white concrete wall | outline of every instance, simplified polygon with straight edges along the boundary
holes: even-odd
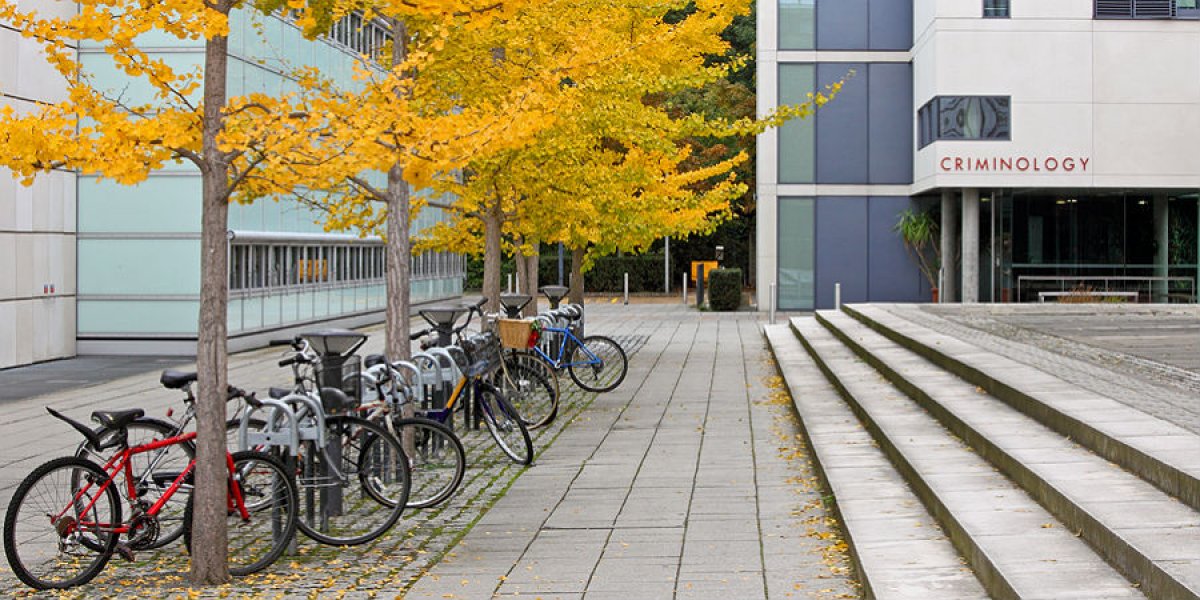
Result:
[[[918,0],[914,12],[914,104],[918,109],[934,96],[1007,95],[1012,97],[1012,141],[941,141],[916,152],[913,193],[944,187],[1127,187],[1200,188],[1200,153],[1195,150],[1195,140],[1200,139],[1200,21],[1093,20],[1091,0],[1056,0],[1052,2],[1016,2],[1011,19],[982,19],[978,3],[947,0]],[[1026,172],[944,172],[943,159],[988,159],[1001,157],[1088,159],[1087,170]]]
[[[75,355],[76,233],[76,179],[74,174],[62,171],[39,177],[33,186],[25,187],[13,179],[10,172],[0,168],[0,368],[71,356]],[[0,106],[11,106],[20,111],[30,110],[38,102],[56,101],[66,96],[65,82],[44,62],[39,46],[0,22]],[[45,15],[74,13],[76,6],[73,2],[60,2],[22,0],[17,2],[23,10],[34,9]]]

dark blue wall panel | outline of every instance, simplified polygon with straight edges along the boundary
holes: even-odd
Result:
[[[848,71],[855,70],[855,76],[847,79],[844,86],[835,99],[817,111],[816,151],[816,184],[863,184],[868,182],[868,74],[866,65],[862,63],[823,63],[818,65],[817,74],[818,91],[846,77]]]
[[[817,4],[816,45],[818,50],[869,50],[869,16],[868,0],[819,0]],[[909,24],[911,30],[911,18]]]
[[[834,308],[835,284],[841,282],[843,303],[868,301],[868,199],[864,197],[818,197],[816,201],[816,308],[821,309]]]
[[[889,64],[877,63],[869,65],[869,86],[869,184],[910,184],[912,180],[913,156],[913,128],[914,116],[912,96],[912,68],[910,63]]]
[[[912,13],[912,0],[870,0],[869,13],[869,44],[871,50],[909,50],[912,46],[913,18]],[[840,4],[840,0],[824,0],[818,10],[822,10],[829,4]]]
[[[862,241],[868,248],[868,294],[870,302],[928,302],[930,298],[928,287],[916,264],[908,255],[901,239],[893,229],[899,214],[914,205],[909,197],[873,197],[869,199],[868,218],[868,240]]]

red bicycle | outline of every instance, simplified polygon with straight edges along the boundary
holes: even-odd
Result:
[[[96,431],[47,407],[47,412],[71,425],[85,437],[93,448],[116,451],[103,466],[81,457],[61,457],[42,464],[19,484],[6,513],[3,535],[7,560],[20,581],[36,589],[60,589],[83,585],[100,573],[114,553],[132,562],[135,551],[153,547],[159,532],[157,517],[175,493],[192,486],[193,459],[181,472],[153,472],[156,488],[151,494],[141,473],[135,474],[130,459],[171,446],[192,443],[196,436],[193,431],[129,447],[126,426],[144,415],[141,409],[93,412],[92,419],[102,425]],[[231,575],[245,575],[262,570],[274,562],[288,546],[296,531],[298,497],[294,479],[280,460],[266,453],[250,451],[227,454],[228,484],[229,563]],[[184,538],[190,549],[191,498],[190,493],[184,517]],[[232,390],[253,403],[253,394]]]

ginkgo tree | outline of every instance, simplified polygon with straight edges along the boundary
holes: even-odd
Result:
[[[456,195],[451,221],[433,226],[420,247],[484,255],[484,295],[494,298],[498,295],[501,253],[506,250],[518,255],[535,255],[538,243],[561,242],[573,250],[573,265],[580,268],[588,256],[644,249],[657,238],[708,232],[729,215],[729,202],[745,193],[745,186],[734,178],[733,170],[747,158],[742,153],[705,165],[697,165],[683,140],[699,136],[754,135],[789,118],[806,117],[840,90],[838,83],[797,106],[785,106],[766,118],[729,122],[700,114],[679,115],[649,98],[699,86],[722,78],[736,63],[712,64],[705,57],[723,52],[727,46],[720,36],[734,16],[748,9],[745,2],[672,3],[634,6],[582,6],[594,23],[610,23],[608,28],[592,26],[587,42],[612,48],[637,48],[613,69],[594,71],[590,77],[571,78],[571,98],[553,126],[545,129],[528,145],[477,156],[469,165],[470,176],[463,181],[443,179],[437,189]],[[573,277],[573,296],[580,293],[581,275]],[[676,9],[690,8],[681,19]]]
[[[198,387],[192,571],[193,584],[210,584],[228,581],[226,519],[225,409],[227,389],[227,233],[229,199],[244,189],[263,189],[263,175],[282,162],[304,162],[329,142],[318,134],[325,130],[326,116],[316,111],[297,110],[299,99],[258,94],[229,99],[227,91],[229,16],[233,10],[256,8],[245,0],[82,0],[75,15],[44,16],[14,0],[0,0],[0,19],[40,45],[48,61],[67,85],[67,99],[18,113],[8,106],[0,112],[0,163],[28,185],[38,175],[59,167],[135,185],[169,162],[188,162],[196,168],[202,182],[201,251],[201,285],[197,351]],[[310,34],[356,8],[373,11],[403,23],[409,20],[431,23],[431,30],[481,26],[523,4],[526,0],[382,0],[378,3],[290,0],[284,4],[261,4],[259,8],[292,10]],[[203,63],[182,70],[138,47],[138,39],[149,32],[204,46]],[[77,42],[99,46],[125,81],[107,85],[85,70],[75,52]],[[425,155],[430,170],[443,170],[436,150]],[[424,147],[437,149],[439,144],[431,138]]]

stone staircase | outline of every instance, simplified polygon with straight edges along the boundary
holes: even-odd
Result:
[[[1200,598],[1200,436],[1098,394],[1079,389],[1050,374],[987,352],[962,340],[928,330],[879,307],[864,305],[792,319],[787,325],[768,326],[765,331],[795,402],[818,469],[834,496],[859,577],[869,598],[1024,598],[1029,599]]]

